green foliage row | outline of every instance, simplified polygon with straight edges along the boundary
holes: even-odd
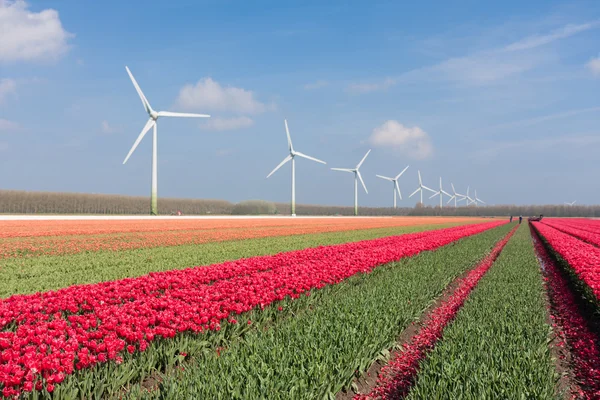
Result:
[[[395,343],[397,335],[422,313],[450,282],[466,270],[475,266],[512,227],[505,225],[436,250],[380,267],[369,274],[357,275],[339,284],[315,291],[295,302],[283,302],[283,311],[278,313],[277,309],[282,303],[272,305],[263,311],[251,313],[252,325],[248,328],[246,316],[238,318],[240,324],[234,325],[235,334],[211,333],[194,337],[190,335],[162,342],[133,360],[131,366],[122,372],[143,370],[145,375],[151,374],[155,357],[174,360],[179,351],[188,352],[191,359],[183,363],[182,368],[156,368],[167,372],[159,374],[157,389],[148,392],[144,384],[133,385],[124,390],[116,392],[114,387],[106,392],[115,397],[125,394],[131,398],[147,397],[165,399],[319,399],[332,396],[349,385],[355,374],[365,371],[375,359],[385,356]],[[78,375],[63,390],[71,390],[70,394],[88,397],[90,393],[75,391],[75,383],[93,379]],[[125,378],[115,372],[110,378],[94,375],[95,381],[112,382],[115,377],[121,383]],[[97,368],[95,374],[102,374],[103,368]],[[218,345],[224,347],[219,353],[215,350]]]
[[[435,229],[440,229],[461,224],[444,224],[401,227],[383,228],[363,230],[274,237],[209,243],[198,245],[187,245],[129,250],[92,252],[58,256],[43,256],[30,258],[0,259],[0,299],[15,294],[24,294],[57,289],[77,284],[93,283],[143,275],[148,273],[216,263],[255,256],[266,255],[324,245],[330,245]]]
[[[523,224],[506,246],[495,263],[475,288],[454,320],[444,331],[443,337],[429,356],[422,362],[416,383],[408,397],[413,400],[420,399],[549,399],[556,398],[555,390],[557,377],[548,346],[551,329],[547,322],[547,314],[542,277],[527,225]]]

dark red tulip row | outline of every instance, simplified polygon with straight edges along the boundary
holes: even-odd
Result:
[[[586,220],[577,222],[567,221],[564,219],[552,219],[548,220],[544,219],[542,223],[586,242],[595,246],[600,247],[600,225],[596,224],[588,224]],[[599,226],[598,231],[594,227]]]
[[[551,307],[551,316],[554,329],[559,328],[559,332],[567,343],[570,350],[572,367],[576,380],[581,388],[575,396],[580,399],[600,399],[600,345],[597,341],[597,337],[591,331],[585,317],[580,313],[575,295],[569,288],[567,280],[563,277],[558,268],[534,232],[532,232],[537,253],[544,265],[545,283],[549,294]],[[560,341],[558,346],[563,346],[564,342]]]
[[[584,242],[576,237],[560,231],[546,224],[538,222],[533,222],[533,226],[555,251],[566,261],[581,280],[590,287],[597,299],[600,299],[600,248]]]
[[[405,397],[409,393],[419,369],[419,364],[433,348],[442,335],[447,324],[452,321],[473,289],[493,264],[506,244],[517,228],[511,230],[507,236],[497,243],[491,253],[463,278],[458,280],[458,284],[453,293],[427,316],[423,327],[404,345],[403,349],[394,354],[389,362],[380,371],[376,387],[368,394],[357,394],[353,399],[358,400],[383,399],[397,399]]]
[[[329,246],[245,259],[208,266],[150,274],[146,276],[96,284],[74,286],[56,291],[14,296],[0,301],[0,385],[5,396],[12,396],[24,391],[45,389],[51,392],[56,384],[63,380],[66,374],[112,360],[118,363],[122,361],[120,353],[144,351],[156,337],[170,338],[183,331],[200,332],[207,330],[219,330],[221,322],[231,316],[289,297],[296,298],[312,289],[339,282],[359,272],[367,272],[377,266],[440,247],[457,240],[499,226],[504,222],[491,222],[333,246]]]

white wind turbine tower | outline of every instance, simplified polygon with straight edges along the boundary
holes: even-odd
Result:
[[[451,183],[453,194],[448,201],[447,204],[454,200],[454,205],[456,209],[457,207],[457,201],[461,201],[465,199],[466,197],[467,196],[457,193],[453,185],[453,183]]]
[[[393,182],[393,207],[397,209],[396,200],[396,193],[397,193],[401,201],[402,199],[401,192],[398,184],[398,180],[401,175],[410,167],[406,166],[395,178],[392,178],[379,175],[376,175],[377,177]]]
[[[440,176],[440,187],[439,191],[435,192],[431,197],[430,195],[430,199],[434,198],[434,197],[439,195],[440,201],[440,209],[442,209],[443,205],[442,203],[444,194],[448,196],[448,197],[452,197],[451,195],[444,190],[443,189],[442,183],[442,179]]]
[[[422,184],[422,179],[420,173],[420,172],[418,169],[419,186],[409,197],[409,198],[416,194],[416,193],[420,192],[420,201],[423,206],[423,189],[428,190],[431,192],[436,193],[435,190],[432,189]]]
[[[284,120],[288,143],[288,149],[290,154],[272,171],[271,171],[267,177],[268,178],[275,172],[285,164],[291,160],[292,183],[291,206],[291,215],[295,217],[295,156],[297,156],[321,163],[326,164],[324,161],[311,157],[300,152],[294,150],[292,142],[287,123],[287,120]]]
[[[334,168],[330,168],[333,170],[347,172],[354,173],[354,215],[357,216],[358,214],[358,179],[359,179],[366,193],[368,194],[368,191],[360,173],[359,169],[369,154],[371,150],[370,148],[365,155],[356,167],[356,168],[352,169]]]
[[[158,112],[152,109],[148,101],[144,95],[128,67],[126,66],[127,72],[141,100],[146,111],[149,115],[149,119],[124,160],[122,164],[125,164],[148,131],[153,128],[152,172],[151,189],[151,215],[158,215],[157,202],[157,121],[159,117],[181,117],[204,118],[210,117],[210,115],[202,114],[180,113],[165,111],[160,111]]]

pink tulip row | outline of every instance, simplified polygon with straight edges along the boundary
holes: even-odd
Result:
[[[418,372],[420,363],[433,348],[442,335],[447,324],[452,321],[473,289],[493,264],[517,228],[511,230],[507,236],[497,243],[492,252],[463,278],[459,279],[457,287],[449,297],[428,314],[422,328],[404,345],[403,349],[394,354],[389,362],[381,369],[376,387],[368,394],[359,394],[354,397],[355,400],[388,399],[397,399],[405,397],[408,393]]]

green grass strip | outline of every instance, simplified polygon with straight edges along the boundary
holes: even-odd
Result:
[[[127,393],[131,398],[150,397],[165,399],[321,399],[325,396],[332,396],[350,384],[355,373],[365,371],[375,359],[394,345],[397,335],[422,313],[450,282],[465,271],[475,266],[509,230],[510,226],[506,225],[471,237],[466,238],[432,252],[423,252],[417,256],[376,268],[372,273],[357,275],[339,284],[322,289],[299,301],[305,302],[304,308],[274,322],[253,321],[253,327],[235,340],[229,340],[219,356],[213,349],[199,352],[190,361],[183,364],[184,370],[175,369],[163,376],[160,390],[149,392],[138,385],[131,386]],[[210,334],[196,337],[198,341],[212,341]],[[263,311],[268,314],[280,305],[276,304]],[[122,392],[110,393],[115,397],[121,396]],[[147,357],[152,357],[153,351],[147,352]],[[245,318],[238,318],[243,326]]]
[[[187,268],[193,266],[206,265],[253,256],[266,255],[324,245],[330,245],[436,229],[440,229],[464,224],[458,223],[412,226],[314,234],[285,236],[209,243],[203,244],[129,250],[92,252],[70,255],[7,259],[0,260],[0,299],[15,294],[27,294],[59,289],[77,284],[94,283],[144,275],[153,272]]]
[[[445,330],[443,337],[430,354],[423,362],[415,384],[408,397],[413,400],[420,399],[551,399],[556,397],[555,390],[557,378],[548,345],[551,329],[547,322],[547,312],[544,297],[544,289],[541,273],[527,225],[523,224],[508,243],[495,263],[475,288],[454,320]]]

